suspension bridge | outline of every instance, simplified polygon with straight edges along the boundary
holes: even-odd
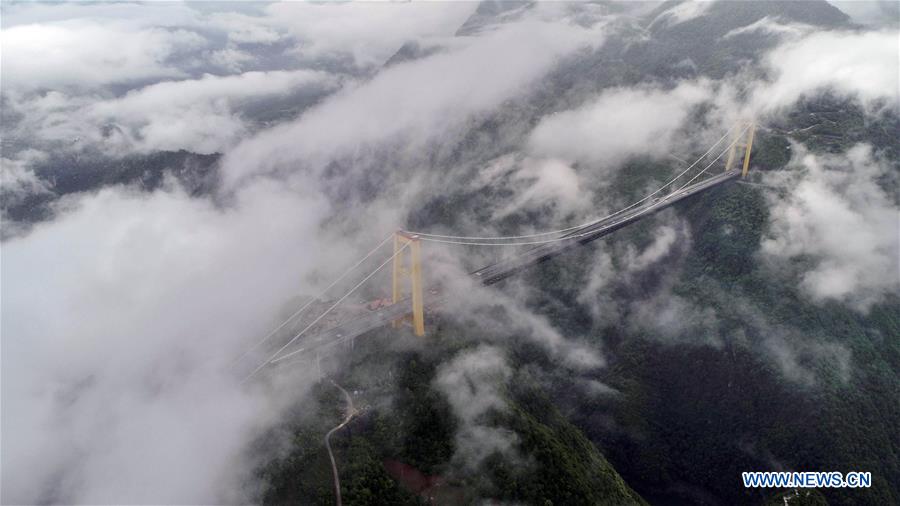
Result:
[[[582,224],[562,229],[525,235],[485,237],[446,235],[400,230],[389,236],[327,287],[319,296],[308,301],[237,359],[239,363],[277,335],[291,329],[308,309],[393,239],[393,254],[315,317],[306,324],[273,352],[265,354],[265,358],[244,378],[246,382],[268,366],[296,361],[297,357],[312,354],[317,357],[323,350],[348,341],[372,330],[388,325],[398,327],[408,321],[417,336],[425,336],[425,308],[437,308],[449,295],[437,290],[425,291],[422,278],[422,243],[428,242],[453,245],[496,247],[520,247],[517,252],[469,273],[473,281],[485,286],[497,283],[529,267],[556,257],[576,247],[590,243],[690,197],[746,176],[748,171],[755,129],[755,123],[745,122],[734,126],[684,170],[643,198],[610,214]],[[341,321],[330,321],[325,318],[388,264],[392,264],[392,295],[389,302],[363,314]],[[725,156],[724,170],[709,172]],[[694,170],[696,174],[678,187],[679,182]],[[724,148],[713,158],[713,153],[724,144]]]

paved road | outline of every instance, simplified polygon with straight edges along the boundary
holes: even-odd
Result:
[[[332,468],[336,502],[337,506],[342,506],[341,490],[340,486],[339,475],[332,449],[330,443],[330,439],[333,434],[348,424],[357,413],[353,403],[352,398],[346,390],[338,384],[332,380],[331,383],[342,392],[345,398],[345,406],[346,412],[344,420],[338,425],[331,429],[326,435],[324,439],[326,448],[328,453]]]

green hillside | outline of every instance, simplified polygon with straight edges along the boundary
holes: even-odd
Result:
[[[445,358],[466,351],[477,343],[459,338],[459,327],[446,327],[428,336],[431,345],[427,351],[408,352],[398,357],[380,351],[388,340],[402,338],[385,331],[358,345],[352,360],[360,367],[337,377],[347,390],[359,386],[357,402],[369,407],[333,440],[345,504],[419,504],[433,496],[436,504],[466,504],[487,499],[532,504],[645,504],[638,494],[633,491],[585,435],[562,416],[537,381],[522,372],[504,393],[505,410],[488,413],[484,424],[510,434],[516,440],[514,460],[495,452],[473,468],[453,458],[456,448],[455,433],[460,424],[443,394],[433,386],[436,369]],[[287,454],[259,469],[263,484],[262,501],[268,504],[302,503],[307,504],[332,504],[331,473],[323,441],[324,434],[341,419],[342,400],[337,389],[324,381],[316,388],[317,415],[280,429],[290,431],[292,444]],[[423,491],[415,490],[389,474],[389,462],[400,462],[419,473],[439,479],[441,484]],[[380,372],[366,364],[381,364]]]

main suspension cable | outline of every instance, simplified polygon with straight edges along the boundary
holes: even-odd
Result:
[[[305,351],[330,347],[346,341],[356,336],[343,336],[324,342],[317,343],[305,348],[299,349],[272,360],[271,363],[277,363]],[[739,141],[740,135],[738,135],[736,139],[731,143],[697,174],[687,183],[668,195],[675,195],[686,187],[700,175],[704,173],[711,167]],[[540,244],[565,240],[577,239],[588,235],[588,233],[583,233],[545,241],[540,241],[522,244]],[[453,244],[483,245],[496,246],[505,244],[494,244],[472,243],[431,240],[433,242],[443,242]],[[741,132],[741,135],[749,128],[749,126]],[[615,225],[622,222],[621,221],[610,224]],[[425,238],[419,238],[422,240],[430,240]],[[297,361],[288,362],[289,365]]]
[[[465,245],[490,246],[514,246],[535,245],[553,243],[568,239],[581,237],[580,233],[579,235],[569,235],[548,239],[535,241],[513,242],[505,242],[501,243],[495,242],[473,242],[457,241],[424,237],[418,237],[422,241],[446,244]],[[588,227],[610,217],[581,225],[569,230],[575,230]]]
[[[736,145],[745,132],[753,125],[747,125],[736,137],[734,141],[723,151],[709,164],[686,183],[672,193],[677,193],[682,190],[689,185],[701,175],[704,173],[724,155],[728,151],[735,145]]]
[[[310,349],[334,346],[351,338],[351,336],[341,337],[328,342],[318,343],[306,348],[301,348],[281,356],[280,354],[373,276],[389,263],[411,243],[407,242],[404,246],[398,249],[393,255],[380,265],[318,317],[260,365],[240,383],[246,382],[267,365],[282,361]],[[733,126],[697,160],[673,179],[642,199],[605,217],[578,226],[551,232],[521,236],[508,236],[503,239],[526,238],[578,230],[601,222],[624,212],[640,204],[670,185],[704,158],[734,130]],[[444,236],[433,234],[424,234],[416,232],[407,232],[412,235],[417,235],[419,240],[441,243],[467,245],[490,246],[506,246],[543,244],[581,238],[590,234],[586,233],[575,234],[545,240],[510,243],[487,243],[443,240],[452,238],[469,239],[464,236]],[[740,137],[750,128],[749,124],[708,164],[687,182],[674,191],[669,193],[665,198],[680,192],[708,170],[726,153],[739,142]],[[385,244],[393,236],[389,236],[362,260],[367,258]],[[472,238],[481,240],[491,238]],[[351,270],[360,264],[361,260]]]
[[[511,243],[496,243],[476,242],[456,241],[440,239],[435,239],[427,237],[419,237],[422,241],[459,245],[486,246],[509,246],[534,245],[551,243],[580,238],[588,234],[583,233],[543,240]],[[676,194],[682,190],[704,173],[713,165],[739,141],[740,137],[750,127],[748,126],[738,135],[734,141],[727,146],[712,161],[685,184],[669,194],[670,195]],[[658,190],[641,200],[606,217],[587,223],[576,228],[581,229],[594,225],[624,212],[638,204],[645,201],[659,191]]]
[[[734,129],[736,125],[734,125],[704,153],[685,169],[669,181],[642,199],[605,217],[595,219],[579,225],[552,231],[516,236],[498,236],[490,237],[468,236],[460,236],[433,234],[423,232],[403,231],[411,235],[418,235],[423,241],[427,238],[446,239],[456,239],[472,241],[481,241],[525,239],[558,234],[573,231],[609,218],[613,217],[638,205],[652,197],[672,184],[697,165],[700,161],[711,153]],[[516,245],[541,244],[546,241],[533,242],[505,243],[501,245]]]

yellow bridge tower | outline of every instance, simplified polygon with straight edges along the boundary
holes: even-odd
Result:
[[[743,149],[743,161],[741,177],[746,177],[749,169],[749,163],[753,140],[756,126],[754,122],[748,122],[743,129],[738,128],[730,149],[725,166],[726,172],[731,170],[739,149]]]
[[[395,305],[405,298],[403,292],[405,278],[410,278],[410,284],[412,308],[411,319],[415,335],[424,337],[424,316],[421,259],[421,242],[417,235],[410,235],[398,230],[394,235],[394,250],[392,288],[392,301]],[[396,328],[411,317],[404,317],[393,322],[393,326]],[[403,250],[409,248],[408,261],[408,268],[404,266],[403,258],[407,255]]]

